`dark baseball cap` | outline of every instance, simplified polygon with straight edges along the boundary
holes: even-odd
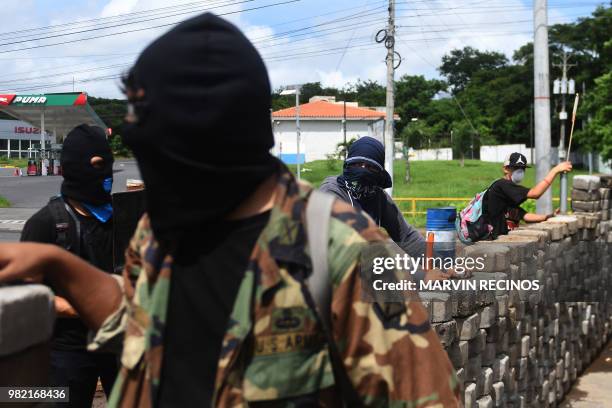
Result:
[[[504,166],[506,167],[517,168],[526,168],[531,167],[527,165],[527,159],[523,154],[516,152],[509,154],[504,162]]]

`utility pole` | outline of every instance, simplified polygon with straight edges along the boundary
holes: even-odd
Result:
[[[301,177],[300,166],[300,142],[301,138],[300,119],[300,104],[299,100],[300,94],[301,84],[287,86],[279,95],[291,95],[295,94],[296,114],[296,132],[297,154],[296,160],[297,168],[297,178],[299,181]]]
[[[347,141],[346,132],[347,125],[346,120],[347,120],[346,115],[346,100],[344,100],[343,105],[343,122],[342,120],[343,127],[343,131],[344,151],[344,160],[346,160],[348,151]]]
[[[543,180],[551,169],[551,134],[550,111],[549,66],[548,34],[547,25],[547,0],[534,0],[534,94],[536,163],[536,180]],[[538,214],[549,214],[553,212],[551,188],[549,188],[537,201],[536,208]]]
[[[561,81],[555,81],[554,92],[561,95],[561,111],[559,115],[560,123],[560,135],[558,151],[559,157],[559,162],[566,161],[565,140],[566,130],[565,126],[568,115],[566,109],[566,94],[575,92],[573,81],[568,81],[567,74],[568,67],[576,65],[574,64],[568,64],[568,55],[566,51],[564,51],[562,57],[562,64],[553,64],[553,66],[562,68],[562,77]],[[567,174],[563,173],[560,178],[560,210],[562,214],[566,214],[567,212],[568,185]]]
[[[530,107],[530,119],[529,123],[530,131],[530,140],[531,144],[530,153],[530,162],[533,166],[534,162],[534,149],[535,151],[534,138],[533,120],[534,112],[534,104],[532,103]]]
[[[589,148],[588,157],[588,163],[589,175],[592,175],[593,169],[593,155],[592,148]],[[582,83],[582,95],[584,99],[586,96],[586,85],[584,81]],[[581,126],[583,133],[585,130],[585,122],[588,122],[583,118],[581,122]],[[590,115],[589,113],[587,117],[589,122],[590,120]]]
[[[385,168],[393,180],[394,139],[394,68],[395,20],[395,0],[389,0],[389,16],[385,44],[387,51],[386,63],[387,67],[386,104],[386,119],[384,136],[385,152]],[[392,196],[393,186],[387,189],[389,196]]]
[[[300,93],[300,86],[296,86],[295,90],[296,100],[296,130],[297,152],[297,180],[301,180],[300,161],[301,161],[300,156],[301,129],[300,128],[300,103],[299,99]]]

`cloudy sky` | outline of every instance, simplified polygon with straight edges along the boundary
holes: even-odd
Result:
[[[0,93],[40,93],[78,90],[100,97],[120,97],[118,76],[134,61],[140,51],[156,37],[178,22],[206,10],[222,15],[240,27],[255,44],[265,59],[274,88],[288,84],[317,81],[329,86],[342,86],[348,82],[370,79],[384,83],[386,69],[384,64],[385,52],[384,46],[375,42],[375,34],[386,25],[388,0],[73,0],[2,0],[2,26],[0,30]],[[439,76],[436,70],[442,56],[450,50],[468,45],[481,49],[502,51],[511,57],[513,50],[532,39],[532,0],[397,0],[397,35],[396,48],[403,60],[395,75],[420,74],[430,78]],[[549,23],[571,22],[582,16],[588,16],[601,1],[591,0],[549,0]]]

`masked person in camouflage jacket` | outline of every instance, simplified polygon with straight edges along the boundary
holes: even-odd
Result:
[[[130,109],[122,136],[135,153],[146,187],[147,214],[142,218],[126,253],[126,266],[121,279],[113,278],[57,247],[38,244],[0,244],[0,282],[43,274],[74,307],[93,331],[89,350],[115,350],[121,354],[122,368],[108,403],[111,407],[190,406],[238,407],[243,406],[341,406],[349,401],[339,390],[329,354],[332,343],[340,355],[343,378],[348,378],[354,405],[405,407],[457,407],[459,387],[450,363],[428,321],[427,313],[414,293],[398,303],[369,302],[362,298],[363,282],[359,274],[360,252],[364,245],[389,240],[369,218],[340,200],[334,201],[329,222],[328,267],[332,283],[331,316],[333,343],[327,342],[306,281],[313,266],[306,231],[305,209],[311,193],[309,186],[298,184],[286,167],[268,154],[273,142],[269,116],[270,86],[264,64],[253,46],[233,25],[212,15],[205,14],[182,23],[152,43],[139,58],[125,81]]]

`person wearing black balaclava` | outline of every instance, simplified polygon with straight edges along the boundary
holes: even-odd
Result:
[[[390,237],[394,241],[408,254],[414,257],[419,257],[425,254],[426,243],[422,235],[413,227],[407,223],[398,207],[384,189],[392,186],[392,181],[390,175],[384,168],[385,152],[381,142],[371,137],[366,136],[358,139],[350,146],[341,175],[327,177],[320,186],[320,190],[330,193],[366,212],[378,225],[386,230]]]
[[[424,398],[441,406],[458,406],[459,387],[455,385],[453,369],[418,299],[388,306],[362,301],[359,256],[362,242],[385,242],[386,238],[369,218],[340,200],[327,201],[331,209],[308,205],[313,190],[297,182],[289,169],[269,153],[274,141],[270,119],[271,89],[265,65],[257,50],[234,25],[208,12],[184,21],[154,41],[143,52],[123,82],[129,108],[120,137],[136,156],[145,187],[146,209],[127,251],[122,279],[115,280],[62,250],[34,244],[0,244],[0,282],[41,273],[56,283],[95,332],[89,349],[114,349],[123,338],[121,353],[122,367],[108,405],[115,407],[340,406],[360,406],[386,400],[391,405]],[[315,294],[329,293],[326,310],[316,306],[309,280],[316,264],[329,266],[329,275]],[[327,219],[328,245],[321,241],[329,252],[313,251],[307,230],[318,218]],[[383,357],[391,375],[360,375],[372,371],[373,358]],[[381,356],[366,342],[369,336],[389,346]],[[326,331],[322,313],[329,315],[331,328]],[[80,288],[86,288],[96,301],[82,295]],[[36,253],[35,257],[22,257],[26,251]]]
[[[104,271],[112,273],[112,212],[111,197],[113,156],[105,134],[101,128],[82,124],[69,132],[63,143],[60,160],[63,178],[60,196],[52,198],[50,202],[27,221],[22,231],[21,241],[48,243],[59,245]],[[50,386],[70,388],[70,402],[67,407],[90,407],[99,377],[108,396],[117,374],[116,356],[109,354],[93,354],[86,351],[88,329],[70,304],[62,297],[56,295],[55,304],[57,317],[51,344]]]

